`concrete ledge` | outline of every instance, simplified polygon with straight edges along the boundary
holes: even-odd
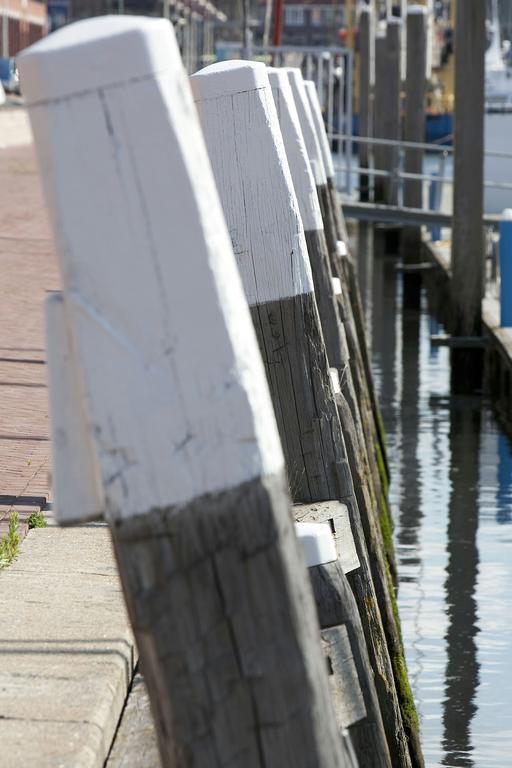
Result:
[[[0,573],[0,611],[2,618],[0,637],[0,723],[1,763],[4,768],[32,765],[38,768],[101,768],[108,756],[133,674],[136,651],[126,615],[108,530],[104,524],[92,524],[70,529],[61,529],[55,526],[31,531],[23,543],[20,556],[15,563]]]

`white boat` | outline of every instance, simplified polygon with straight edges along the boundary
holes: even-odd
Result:
[[[490,40],[485,57],[485,150],[504,154],[495,156],[486,154],[484,166],[484,179],[488,182],[492,182],[512,184],[512,73],[505,62],[501,34],[498,17],[497,0],[493,0],[492,17],[488,25],[488,31]],[[512,207],[512,189],[507,190],[486,186],[484,192],[484,208],[487,213],[500,213],[503,209]],[[505,153],[511,154],[511,158],[503,157]]]

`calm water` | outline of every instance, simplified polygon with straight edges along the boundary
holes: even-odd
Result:
[[[387,432],[389,459],[392,476],[391,495],[400,578],[398,599],[411,684],[420,715],[423,746],[427,767],[444,766],[487,768],[512,767],[512,448],[486,403],[477,398],[452,398],[449,393],[449,350],[430,348],[429,334],[442,330],[430,317],[424,295],[420,312],[402,309],[400,274],[395,271],[396,259],[374,256],[361,242],[360,252],[367,253],[360,265],[360,276],[371,336],[374,372]]]

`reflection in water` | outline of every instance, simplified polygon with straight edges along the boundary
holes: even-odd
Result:
[[[462,400],[453,403],[449,416],[450,420],[449,447],[450,451],[450,476],[451,486],[447,540],[446,610],[449,622],[446,637],[448,657],[445,676],[445,699],[443,703],[443,765],[470,768],[474,766],[470,731],[471,722],[476,710],[474,699],[477,686],[479,665],[477,660],[476,633],[477,608],[475,598],[478,564],[478,551],[476,541],[478,521],[479,448],[480,426],[480,402],[473,405]]]
[[[410,677],[420,716],[426,766],[473,766],[477,768],[505,768],[512,764],[512,548],[512,455],[509,440],[502,434],[487,403],[475,399],[450,397],[449,350],[430,347],[430,335],[444,330],[429,316],[424,295],[420,311],[402,308],[401,276],[395,269],[396,259],[380,255],[372,261],[366,248],[365,264],[359,278],[369,280],[362,286],[368,324],[371,331],[375,377],[387,432],[392,483],[389,495],[395,522],[395,539],[400,578],[398,600]]]
[[[496,519],[498,523],[508,523],[512,521],[512,457],[510,443],[505,434],[500,434],[498,439],[499,451],[498,477],[497,498],[496,497],[497,504]]]

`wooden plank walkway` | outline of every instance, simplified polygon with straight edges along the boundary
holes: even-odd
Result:
[[[0,403],[0,537],[5,533],[11,511],[15,509],[20,514],[20,533],[24,536],[28,515],[44,507],[49,495],[49,461],[48,422],[43,305],[47,292],[58,288],[58,278],[52,242],[45,211],[33,147],[25,143],[16,147],[17,142],[26,142],[29,135],[24,110],[0,110]]]

